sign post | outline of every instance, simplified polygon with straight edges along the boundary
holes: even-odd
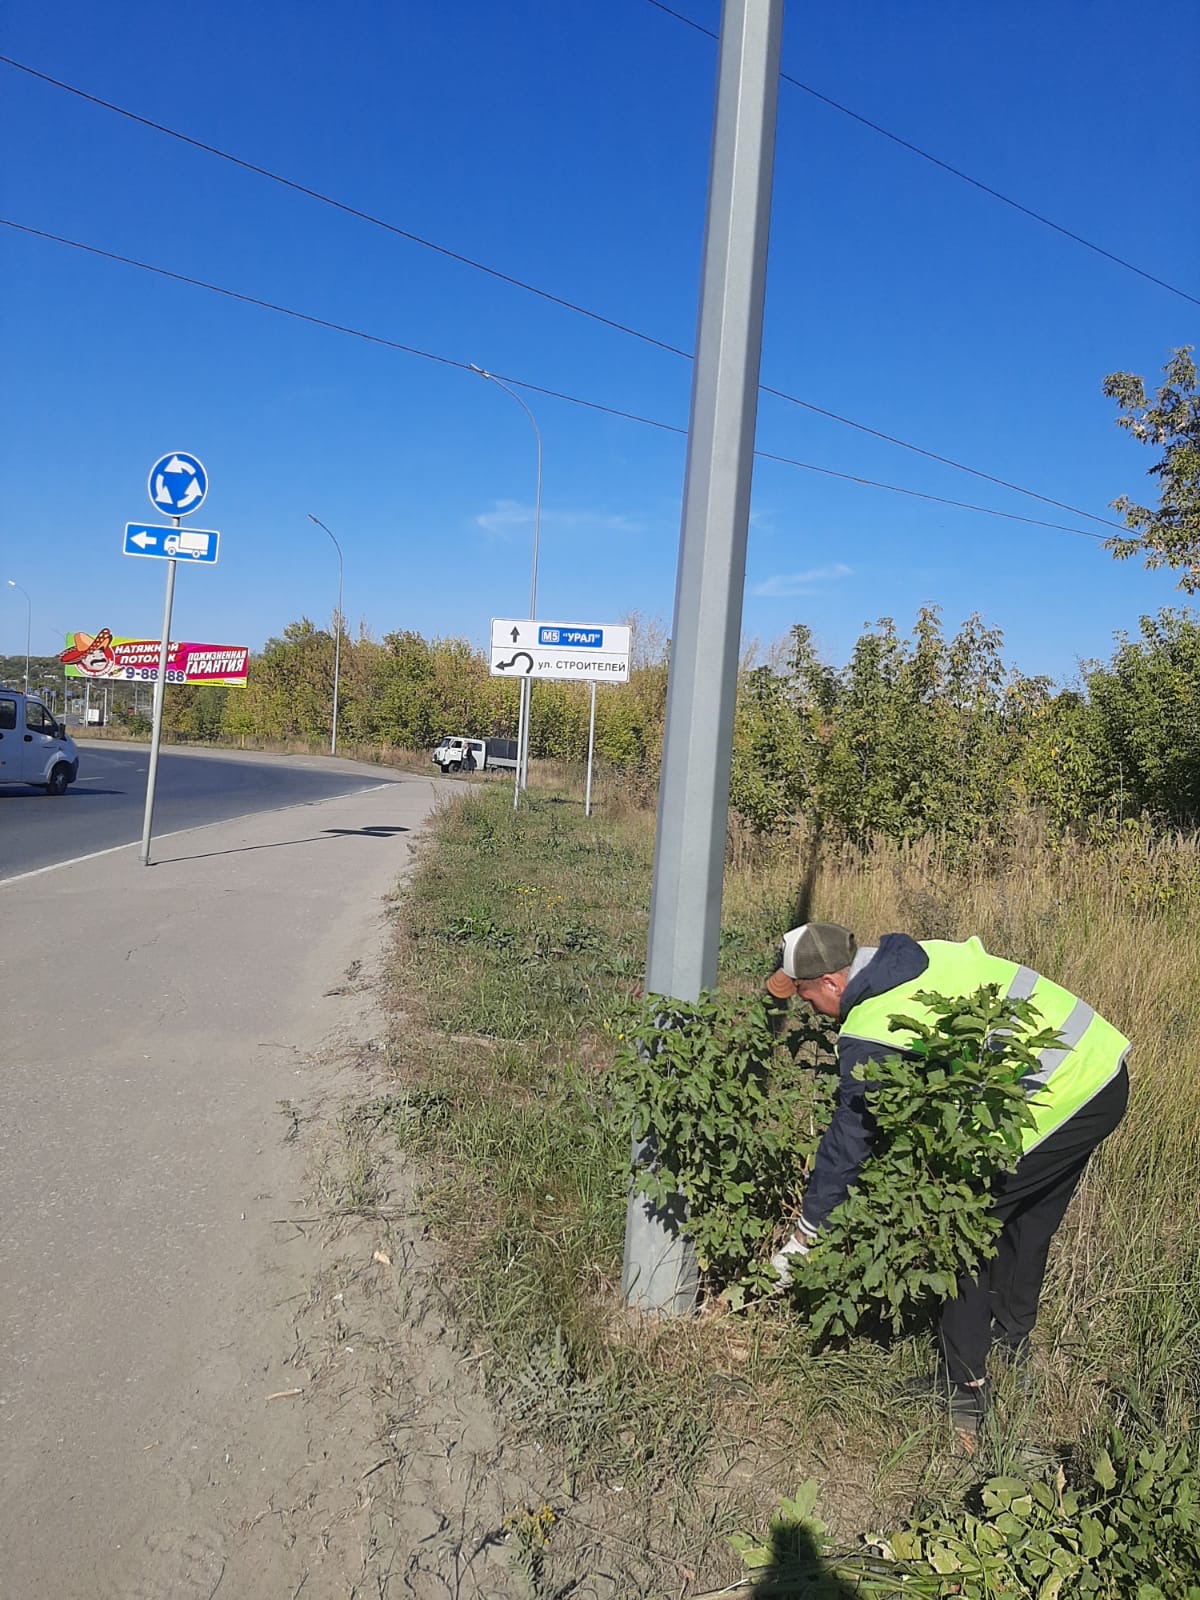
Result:
[[[157,679],[154,686],[151,743],[140,859],[142,866],[150,865],[150,851],[163,711],[177,561],[173,558],[168,561]]]
[[[528,759],[529,724],[526,695],[534,678],[590,682],[592,686],[585,813],[590,815],[595,712],[595,691],[597,683],[628,683],[632,630],[626,625],[548,622],[537,619],[493,619],[491,626],[490,675],[521,679],[526,772]],[[518,768],[522,765],[518,747]]]
[[[592,787],[596,708],[596,680],[591,682],[587,770],[585,797],[585,817],[591,817]]]
[[[208,486],[207,472],[196,456],[174,451],[155,462],[148,477],[147,491],[153,508],[171,516],[172,529],[130,523],[126,528],[123,554],[167,559],[167,572],[157,677],[154,687],[151,745],[140,859],[142,866],[151,865],[151,841],[167,669],[177,560],[181,555],[215,565],[220,535],[211,529],[181,533],[181,518],[197,510],[206,498]]]

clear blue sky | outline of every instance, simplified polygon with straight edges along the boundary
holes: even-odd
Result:
[[[335,599],[335,554],[306,514],[316,512],[343,540],[349,622],[486,640],[489,617],[527,613],[534,476],[533,434],[511,399],[476,377],[3,229],[0,569],[33,595],[35,651],[51,651],[62,628],[157,635],[163,570],[119,555],[124,522],[153,519],[144,476],[159,453],[186,448],[206,462],[213,488],[197,523],[223,531],[221,565],[179,574],[174,634],[256,647],[302,613],[326,621]],[[0,50],[46,73],[263,165],[576,302],[690,349],[694,335],[716,53],[713,41],[639,0],[364,0],[364,4],[7,0]],[[1196,338],[1197,307],[1054,235],[785,83],[781,91],[763,381],[1103,516],[1117,493],[1145,494],[1150,454],[1118,432],[1099,383],[1114,368],[1156,376],[1171,347]],[[1,211],[8,218],[501,373],[678,424],[687,423],[690,365],[0,65],[0,137],[7,153]],[[1165,0],[1149,14],[1109,0],[1015,0],[1004,7],[883,3],[836,7],[791,3],[785,25],[784,70],[1194,295],[1200,281],[1194,154],[1181,134],[1194,98],[1200,20],[1194,0]],[[1178,598],[1169,577],[1115,562],[1093,539],[983,517],[763,462],[756,470],[743,632],[767,642],[804,620],[840,662],[865,621],[887,613],[906,631],[922,602],[941,603],[951,628],[975,608],[1001,629],[1020,668],[1069,677],[1078,657],[1108,654],[1113,631]],[[545,442],[540,614],[582,622],[671,613],[684,453],[683,439],[529,393]],[[839,470],[1051,520],[1088,525],[773,399],[761,401],[759,447]],[[0,650],[24,648],[25,602],[0,582]],[[672,0],[714,30],[718,0]]]

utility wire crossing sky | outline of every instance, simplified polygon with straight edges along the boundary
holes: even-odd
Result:
[[[320,202],[329,205],[451,259],[550,302],[669,353],[691,361],[693,357],[690,351],[680,348],[645,331],[620,322],[599,312],[556,294],[540,286],[525,282],[501,271],[495,267],[462,255],[441,244],[423,237],[394,223],[360,210],[339,199],[323,193],[307,185],[269,170],[232,153],[146,118],[124,107],[118,106],[76,86],[58,80],[8,56],[0,55],[0,62],[27,73],[54,87],[82,98],[97,106],[133,121],[153,130],[236,165]],[[770,385],[759,384],[760,391],[869,434],[884,441],[977,477],[983,480],[1008,489],[1081,517],[1095,521],[1119,532],[1123,530],[1123,525],[1112,520],[1053,498],[1039,492],[1011,482],[988,472],[937,453],[851,418],[846,417],[810,401]],[[195,284],[196,280],[185,277],[181,274],[168,274],[166,269],[141,262],[134,262],[124,257],[119,257],[78,242],[59,239],[55,242],[74,244],[75,248],[92,249],[99,254],[107,254],[110,259],[123,260],[127,264],[139,266],[144,270],[157,271],[166,275],[175,275],[182,281]],[[1085,240],[1079,238],[1079,242],[1156,283],[1162,281],[1134,267]],[[875,129],[931,161],[960,177],[966,177],[952,168],[910,145],[905,141],[881,129]],[[427,359],[441,360],[451,365],[463,366],[468,364],[454,362],[447,358],[408,348],[407,353],[424,355]],[[1077,236],[1032,212],[1026,213],[1073,239]],[[518,386],[537,390],[537,385],[513,378],[509,380]],[[1004,196],[996,195],[1000,199],[1024,212],[1028,209]],[[265,302],[248,295],[237,295],[251,303],[267,306]],[[659,4],[659,0],[648,0],[652,4],[674,16],[679,14]],[[236,292],[223,288],[217,289],[214,285],[198,285],[231,295]],[[305,320],[322,320],[288,309],[287,314],[305,316]],[[966,509],[980,509],[963,506],[963,502],[940,502],[962,506]],[[1058,524],[1038,523],[1034,525],[1052,527],[1062,527]],[[996,193],[978,182],[976,186],[990,193]],[[866,119],[858,117],[856,113],[847,112],[858,120],[865,123]],[[890,488],[894,486],[875,483],[875,487]],[[269,309],[281,310],[285,308],[268,305]],[[52,238],[56,236],[42,233],[41,237]],[[805,466],[805,463],[787,462],[793,465]],[[809,92],[806,84],[797,85]],[[865,479],[854,479],[860,482],[873,482]],[[846,111],[845,107],[837,106],[838,110]],[[976,183],[976,180],[967,178],[968,182]],[[789,79],[786,81],[798,83],[798,80]],[[771,459],[781,460],[785,459],[777,456]],[[12,226],[21,226],[16,223],[7,223]],[[671,425],[658,423],[653,425],[666,426]],[[40,230],[29,229],[26,231],[35,232]],[[406,348],[395,344],[394,348]],[[576,400],[575,403],[590,403]],[[706,29],[701,29],[706,33],[710,32]],[[551,391],[541,390],[547,394]],[[336,325],[325,323],[331,327]],[[1178,293],[1182,291],[1171,290]]]

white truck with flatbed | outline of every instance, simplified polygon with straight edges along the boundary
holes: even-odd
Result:
[[[18,691],[0,687],[0,784],[20,784],[44,788],[49,795],[62,795],[78,775],[79,758],[77,748],[64,727],[37,698]]]
[[[505,769],[515,772],[517,768],[517,742],[511,739],[489,738],[475,739],[464,736],[445,736],[432,753],[431,759],[444,772],[469,772]]]

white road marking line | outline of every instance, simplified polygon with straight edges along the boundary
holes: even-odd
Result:
[[[366,794],[394,786],[396,779],[357,789],[276,808],[264,808],[260,810],[189,827],[177,829],[165,834],[155,834],[152,839],[152,846],[167,839],[221,825],[246,820],[273,812],[283,812],[362,794]],[[140,846],[141,842],[141,838],[52,864],[7,878],[0,878],[0,889],[46,873]]]

